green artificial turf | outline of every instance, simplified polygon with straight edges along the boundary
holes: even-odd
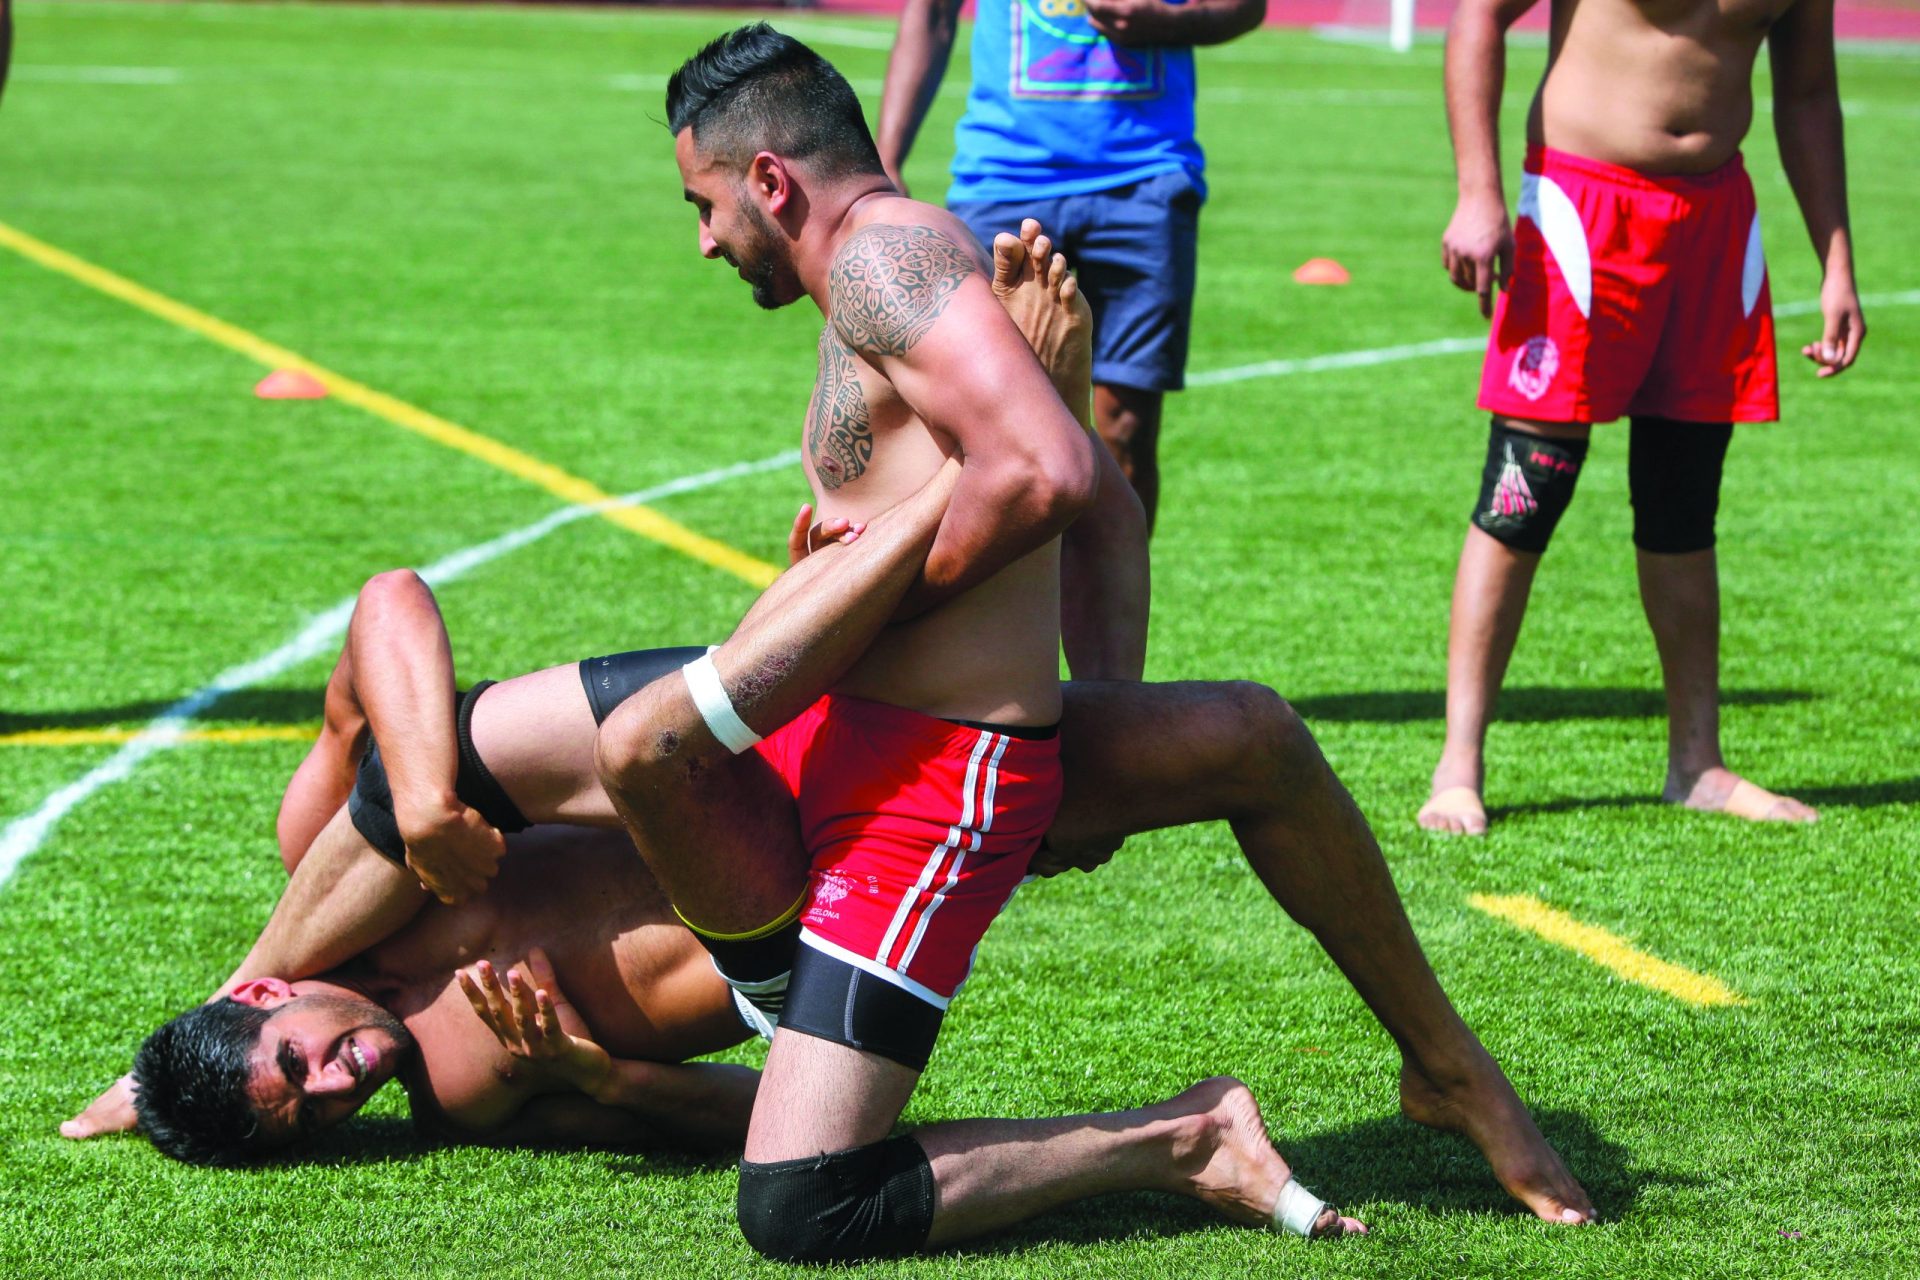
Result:
[[[1721,511],[1727,749],[1736,768],[1823,808],[1815,829],[1757,828],[1657,804],[1665,741],[1656,662],[1633,586],[1622,430],[1606,427],[1540,582],[1489,748],[1493,833],[1476,843],[1426,836],[1411,823],[1440,743],[1446,601],[1484,446],[1471,353],[1198,387],[1169,402],[1150,675],[1256,678],[1292,697],[1375,826],[1435,967],[1605,1215],[1593,1230],[1550,1230],[1517,1213],[1470,1147],[1397,1118],[1393,1047],[1323,955],[1264,895],[1221,826],[1136,839],[1107,869],[1030,888],[995,928],[907,1120],[1129,1107],[1225,1071],[1248,1080],[1303,1179],[1373,1225],[1369,1239],[1316,1248],[1224,1225],[1193,1203],[1142,1195],[1089,1203],[947,1255],[864,1269],[892,1275],[1909,1276],[1920,1270],[1913,865],[1920,847],[1914,412],[1920,362],[1912,295],[1876,306],[1861,367],[1834,383],[1785,360],[1782,425],[1737,432]],[[759,314],[733,275],[699,259],[661,119],[664,76],[734,16],[714,13],[24,3],[0,129],[0,220],[618,493],[793,447],[814,367],[811,309]],[[728,1275],[766,1272],[732,1225],[732,1167],[647,1154],[477,1151],[421,1145],[391,1089],[306,1161],[225,1173],[174,1166],[136,1138],[69,1144],[54,1129],[121,1071],[142,1034],[223,978],[278,892],[271,821],[297,742],[165,750],[70,813],[0,891],[0,1269],[5,1275]],[[0,729],[136,727],[222,671],[271,651],[381,568],[424,564],[542,518],[553,496],[338,402],[261,402],[248,360],[0,250]],[[1192,370],[1478,335],[1479,320],[1436,265],[1453,186],[1432,43],[1405,55],[1267,30],[1200,59],[1209,172]],[[598,520],[584,520],[480,568],[441,591],[464,679],[503,675],[614,648],[716,639],[751,601],[750,587]],[[1895,47],[1842,56],[1856,242],[1868,297],[1919,289],[1920,58]],[[1734,988],[1744,1006],[1697,1010],[1471,909],[1471,894],[1528,894]],[[698,531],[772,559],[803,486],[789,470],[661,501]],[[1777,306],[1813,299],[1818,278],[1762,117],[1748,157],[1761,196]],[[28,813],[117,748],[0,746],[0,820]],[[328,663],[316,658],[213,706],[210,725],[313,724]],[[786,18],[876,99],[888,22]],[[907,177],[937,197],[966,72],[959,55]],[[1507,135],[1511,176],[1539,47],[1513,53]],[[1295,286],[1292,268],[1318,255],[1349,267],[1347,288]],[[1803,314],[1781,319],[1783,353],[1818,335]]]

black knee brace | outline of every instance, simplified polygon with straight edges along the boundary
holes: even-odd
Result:
[[[1733,428],[1730,423],[1707,424],[1634,417],[1630,427],[1629,487],[1634,514],[1633,542],[1640,550],[1660,554],[1681,554],[1713,548],[1723,464]]]
[[[1536,553],[1544,552],[1559,521],[1571,501],[1588,448],[1585,440],[1554,440],[1513,430],[1496,421],[1492,427],[1480,494],[1471,520],[1476,527],[1515,550]]]
[[[934,1208],[934,1179],[929,1160],[917,1141],[904,1136],[859,1148],[803,1159],[766,1163],[742,1161],[737,1202],[738,1221],[749,1244],[764,1257],[785,1262],[855,1261],[908,1254],[923,1247],[930,1232]]]

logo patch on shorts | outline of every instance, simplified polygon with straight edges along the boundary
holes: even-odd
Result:
[[[1547,335],[1539,335],[1529,339],[1515,355],[1509,376],[1510,386],[1531,401],[1538,401],[1545,393],[1559,368],[1559,355],[1556,344]]]
[[[848,896],[848,886],[838,874],[829,873],[822,876],[815,891],[813,902],[815,906],[827,906]]]

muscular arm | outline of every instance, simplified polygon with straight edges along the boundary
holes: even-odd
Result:
[[[876,143],[887,172],[904,193],[901,173],[908,155],[946,71],[956,34],[961,0],[906,0],[899,28],[887,65]]]
[[[470,1128],[449,1117],[436,1122],[422,1113],[424,1123],[446,1138],[476,1145],[501,1146],[635,1147],[668,1145],[699,1150],[737,1148],[743,1144],[760,1073],[749,1068],[722,1064],[669,1064],[616,1060],[613,1074],[619,1078],[600,1097],[578,1092],[540,1094],[527,1100],[509,1117],[496,1124]]]
[[[871,224],[852,235],[836,256],[830,278],[832,337],[882,371],[908,405],[936,432],[954,441],[964,466],[919,582],[908,596],[902,615],[912,616],[966,590],[1056,537],[1094,501],[1096,446],[1062,401],[1026,341],[998,302],[967,248],[931,227]]]
[[[1853,363],[1865,331],[1855,286],[1847,203],[1843,129],[1833,45],[1833,0],[1799,0],[1774,24],[1768,36],[1774,89],[1774,124],[1780,155],[1823,270],[1822,307],[1824,329],[1821,341],[1804,352],[1820,364],[1822,377],[1840,372]]]
[[[352,698],[364,711],[381,748],[402,833],[411,843],[453,824],[479,820],[453,796],[457,762],[454,740],[453,674],[449,640],[429,587],[411,571],[399,570],[375,576],[362,588],[345,644]],[[415,873],[395,865],[368,845],[354,828],[343,809],[337,811],[294,872],[261,935],[220,993],[244,980],[267,975],[296,981],[335,968],[390,936],[415,915],[427,896]]]
[[[449,640],[433,594],[424,581],[410,570],[394,570],[371,579],[361,591],[347,640],[355,688],[387,770],[397,824],[406,843],[409,868],[443,901],[453,902],[482,891],[504,853],[504,839],[458,799],[454,789],[459,765],[455,737],[454,672]]]
[[[1506,210],[1499,152],[1498,119],[1504,84],[1506,31],[1536,0],[1463,0],[1450,21],[1445,48],[1445,98],[1458,182],[1458,205],[1443,236],[1443,263],[1456,286],[1478,294],[1483,315],[1491,315],[1491,294],[1497,280],[1503,287],[1511,269],[1513,241]]]
[[[1191,46],[1225,43],[1257,28],[1265,20],[1267,0],[1187,0],[1179,5],[1160,0],[1085,0],[1091,25],[1116,44],[1141,46],[1148,45]]]

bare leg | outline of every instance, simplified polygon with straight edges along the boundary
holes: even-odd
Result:
[[[930,1157],[937,1186],[937,1207],[929,1244],[938,1246],[985,1234],[1082,1198],[1123,1191],[1156,1190],[1197,1198],[1232,1220],[1249,1225],[1266,1225],[1291,1170],[1271,1145],[1254,1096],[1237,1080],[1216,1077],[1164,1102],[1132,1111],[1042,1120],[969,1120],[936,1125],[913,1135]],[[1363,1223],[1324,1208],[1313,1232],[1316,1237],[1366,1232]]]
[[[1270,1143],[1256,1102],[1240,1082],[1224,1078],[1204,1082],[1171,1100],[1135,1111],[1040,1120],[970,1120],[936,1124],[913,1133],[933,1166],[937,1202],[928,1244],[936,1246],[978,1236],[1080,1199],[1120,1191],[1157,1190],[1197,1197],[1234,1221],[1256,1226],[1268,1223],[1291,1171]],[[920,1074],[892,1061],[785,1029],[776,1033],[760,1085],[744,1158],[757,1164],[794,1159],[876,1143],[888,1136]],[[1315,1236],[1365,1232],[1364,1225],[1329,1208],[1322,1213]]]
[[[1096,846],[1131,833],[1210,819],[1228,819],[1249,863],[1280,905],[1318,940],[1403,1052],[1401,1099],[1404,1113],[1423,1124],[1461,1131],[1481,1149],[1501,1183],[1539,1217],[1552,1222],[1584,1222],[1593,1213],[1586,1195],[1542,1136],[1499,1067],[1455,1012],[1423,955],[1367,823],[1325,762],[1306,727],[1278,695],[1259,685],[1086,683],[1067,685],[1061,744],[1067,789],[1049,841],[1061,847]]]
[[[1116,385],[1097,385],[1094,390],[1095,417],[1099,433],[1137,493],[1144,507],[1150,533],[1156,516],[1159,485],[1157,441],[1162,419],[1163,392]]]
[[[807,865],[790,796],[757,753],[729,754],[709,730],[678,672],[654,682],[619,706],[600,729],[596,746],[596,768],[616,810],[675,907],[691,922],[715,933],[752,932],[789,910],[802,889]],[[863,654],[920,573],[960,468],[949,462],[918,494],[871,522],[857,543],[825,547],[790,569],[763,594],[712,660],[736,712],[759,733],[773,732],[815,700]]]
[[[1432,793],[1416,818],[1423,828],[1453,834],[1484,835],[1487,825],[1483,799],[1485,735],[1517,638],[1541,555],[1514,550],[1475,526],[1470,525],[1458,568],[1450,615],[1445,745],[1432,779]],[[1591,424],[1542,422],[1501,418],[1495,421],[1511,429],[1553,440],[1584,441],[1590,437]]]
[[[1513,652],[1541,555],[1513,550],[1476,527],[1469,528],[1459,564],[1452,603],[1449,633],[1445,745],[1432,781],[1432,795],[1416,819],[1423,828],[1455,834],[1483,835],[1488,825],[1482,795],[1484,775],[1484,742],[1493,707]]]
[[[1710,549],[1683,554],[1636,553],[1641,596],[1661,659],[1669,719],[1669,763],[1662,798],[1695,809],[1723,811],[1754,820],[1813,822],[1817,811],[1791,798],[1771,793],[1743,779],[1726,767],[1719,740],[1719,689],[1718,685],[1719,599],[1715,551]]]

